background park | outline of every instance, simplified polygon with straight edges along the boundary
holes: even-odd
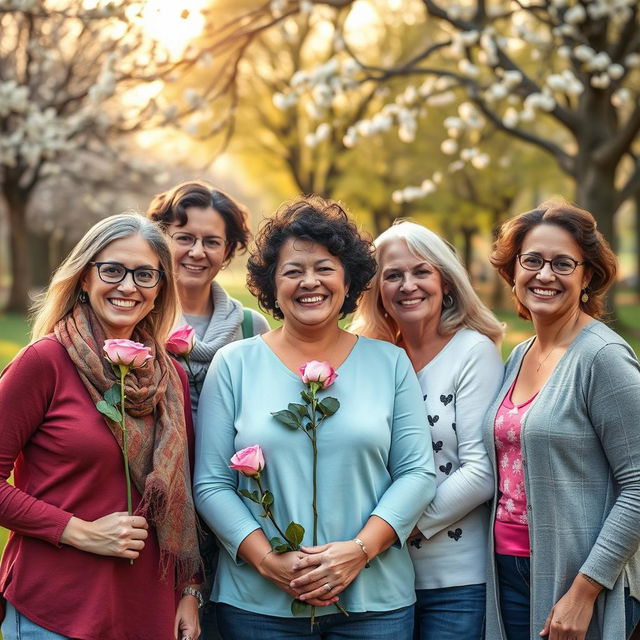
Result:
[[[503,353],[533,332],[513,313],[508,289],[497,280],[487,260],[493,236],[502,221],[558,194],[591,211],[620,258],[620,280],[609,302],[610,320],[640,354],[640,18],[637,0],[180,0],[0,0],[0,369],[29,339],[28,307],[67,252],[94,221],[122,210],[145,210],[151,196],[182,180],[203,177],[249,206],[254,228],[283,201],[303,192],[342,200],[365,229],[376,235],[399,217],[410,218],[439,232],[457,248],[479,292],[508,327]],[[222,285],[249,306],[257,307],[244,287],[244,259],[241,255],[222,276]]]

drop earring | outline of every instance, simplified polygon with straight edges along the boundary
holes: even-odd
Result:
[[[77,299],[79,303],[87,303],[89,299],[88,296],[87,292],[83,290],[82,290],[77,294]]]
[[[589,301],[589,296],[587,292],[587,289],[585,288],[582,293],[581,298],[580,298],[582,303],[585,304]]]
[[[274,303],[274,307],[277,309],[280,309],[279,304],[277,298]]]

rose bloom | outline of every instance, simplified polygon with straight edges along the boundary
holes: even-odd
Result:
[[[312,382],[317,382],[321,383],[323,388],[327,388],[334,382],[338,375],[331,365],[327,362],[314,361],[303,364],[299,369],[302,380],[305,384]]]
[[[231,459],[230,468],[238,471],[247,477],[251,477],[255,476],[264,468],[265,464],[263,453],[259,445],[254,445],[243,449],[234,454]]]
[[[133,368],[141,367],[148,359],[152,358],[151,349],[140,343],[127,339],[106,339],[103,348],[109,361],[115,365],[121,365]]]
[[[176,356],[180,356],[185,357],[191,352],[194,346],[196,334],[194,329],[190,325],[186,324],[174,330],[169,336],[165,346],[168,352]]]

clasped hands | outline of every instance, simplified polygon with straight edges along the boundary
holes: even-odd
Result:
[[[265,556],[258,569],[262,575],[291,596],[313,606],[322,607],[331,605],[339,600],[338,596],[357,576],[367,563],[367,557],[353,540],[308,547],[303,547],[298,551],[279,554],[270,553]]]

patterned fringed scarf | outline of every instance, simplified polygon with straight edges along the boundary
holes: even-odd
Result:
[[[177,586],[180,588],[192,580],[200,568],[195,510],[192,499],[182,386],[179,376],[170,358],[162,351],[158,352],[153,336],[136,328],[132,339],[149,346],[153,357],[143,366],[130,372],[126,378],[126,423],[129,439],[129,462],[132,480],[142,497],[136,513],[143,515],[153,524],[157,532],[161,554],[160,574],[165,579],[168,565],[171,561],[175,562]],[[60,343],[65,347],[94,403],[102,399],[104,392],[119,380],[105,357],[103,349],[105,334],[95,314],[89,305],[77,303],[72,311],[55,325],[54,332]],[[123,446],[120,425],[103,416],[119,445]]]

